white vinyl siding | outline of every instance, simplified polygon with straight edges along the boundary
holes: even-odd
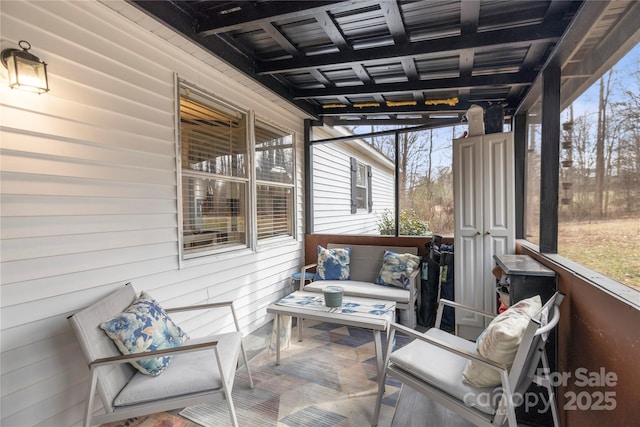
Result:
[[[302,262],[301,240],[303,199],[301,166],[296,165],[292,173],[297,237],[256,251],[246,249],[237,254],[223,254],[179,268],[179,214],[176,147],[176,74],[223,99],[233,99],[238,106],[302,135],[304,114],[283,102],[274,103],[274,95],[140,12],[136,7],[123,1],[50,1],[46,2],[4,1],[0,3],[2,49],[15,47],[22,38],[32,43],[32,52],[48,63],[50,92],[39,96],[10,90],[0,71],[0,196],[1,234],[0,269],[2,426],[76,426],[81,422],[89,372],[66,318],[130,280],[137,291],[146,290],[163,305],[172,306],[233,299],[243,331],[247,333],[269,321],[265,306],[288,292],[290,274],[298,270]],[[193,335],[206,335],[231,326],[231,318],[177,316],[177,322]],[[302,156],[302,146],[295,145],[296,156]]]
[[[318,144],[313,146],[313,185],[314,233],[343,234],[378,234],[377,223],[377,217],[386,209],[394,209],[394,164],[382,158],[363,142],[350,141],[342,143]],[[364,164],[372,166],[372,211],[363,210],[354,215],[351,209],[351,169],[350,165],[352,156]],[[319,139],[335,136],[319,131],[314,136]]]

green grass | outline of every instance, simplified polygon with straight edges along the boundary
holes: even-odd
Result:
[[[640,290],[640,219],[629,219],[627,220],[614,220],[608,221],[572,223],[563,222],[559,224],[558,253],[563,256],[635,289]]]

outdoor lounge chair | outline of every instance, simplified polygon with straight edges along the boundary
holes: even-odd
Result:
[[[468,310],[487,317],[495,317],[495,315],[441,299],[435,326],[423,334],[395,323],[390,328],[389,345],[386,355],[384,375],[379,379],[379,388],[373,422],[374,427],[378,423],[386,376],[391,376],[435,402],[478,426],[500,426],[506,421],[510,427],[517,427],[514,399],[518,403],[518,396],[523,396],[532,382],[547,388],[554,425],[558,427],[558,418],[553,389],[549,380],[549,364],[544,350],[548,333],[559,323],[559,306],[565,295],[556,292],[533,318],[525,318],[526,325],[520,341],[515,346],[515,358],[510,368],[482,356],[476,352],[476,343],[464,339],[439,329],[443,305],[450,305],[457,309]],[[463,373],[471,360],[478,366],[499,375],[499,385],[479,387],[463,382]],[[392,346],[396,332],[414,339],[411,343],[393,352]],[[437,421],[431,419],[432,425],[439,425]],[[538,371],[540,361],[543,369]]]
[[[90,369],[90,384],[86,402],[84,427],[210,402],[215,395],[221,395],[227,399],[232,425],[238,424],[231,394],[240,351],[243,356],[251,388],[253,384],[237,318],[231,301],[164,310],[168,312],[202,310],[224,307],[230,308],[237,331],[200,338],[187,339],[178,347],[133,354],[123,355],[100,326],[103,322],[121,314],[137,299],[136,293],[130,283],[92,305],[69,317],[69,321],[76,335]],[[166,356],[172,355],[170,362],[157,376],[145,375],[131,365],[131,361],[152,360],[149,356]],[[104,410],[94,414],[94,400],[96,392],[100,395]]]

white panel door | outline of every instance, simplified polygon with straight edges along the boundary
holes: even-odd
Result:
[[[454,243],[455,258],[454,267],[454,274],[455,300],[463,304],[478,307],[484,307],[483,262],[483,210],[478,208],[482,203],[483,184],[482,137],[473,137],[455,140],[453,145],[455,226]],[[484,320],[475,314],[457,311],[456,316],[456,330],[461,325],[473,328],[484,328]]]
[[[515,253],[515,219],[514,166],[513,133],[498,133],[485,135],[483,139],[483,206],[484,252],[483,256],[484,266],[484,282],[485,286],[484,295],[484,309],[496,313],[495,278],[491,272],[495,264],[493,254]]]
[[[514,253],[515,247],[515,223],[513,138],[511,133],[499,133],[454,140],[453,148],[455,221],[455,298],[457,302],[491,312],[496,312],[495,279],[492,274],[494,254]],[[473,340],[488,323],[485,318],[462,312],[456,312],[456,328],[458,335]]]

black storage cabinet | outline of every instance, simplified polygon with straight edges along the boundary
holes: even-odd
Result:
[[[557,274],[527,255],[494,255],[494,259],[497,265],[505,272],[509,279],[509,283],[506,287],[509,295],[509,305],[513,305],[519,301],[539,294],[544,305],[557,290]],[[518,420],[534,426],[553,426],[552,418],[550,410],[543,412],[544,405],[540,404],[536,407],[524,412],[524,405],[518,407],[516,412]],[[557,365],[557,339],[555,329],[550,334],[545,348],[551,372],[555,372]],[[542,398],[549,399],[545,388],[532,384],[528,391],[536,394]]]

